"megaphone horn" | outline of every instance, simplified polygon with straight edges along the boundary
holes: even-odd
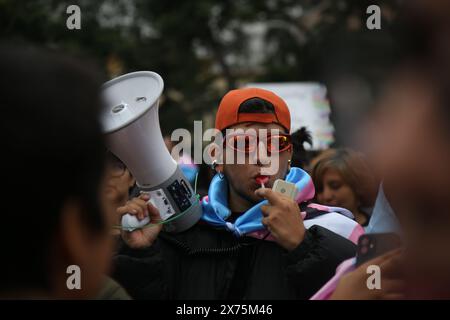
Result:
[[[172,232],[182,232],[194,225],[201,218],[201,206],[197,196],[176,162],[171,156],[164,142],[160,129],[158,113],[158,103],[164,87],[163,79],[157,73],[148,71],[142,71],[126,74],[106,82],[103,86],[103,95],[106,107],[102,115],[103,130],[106,135],[107,145],[110,151],[118,157],[127,167],[136,179],[137,185],[142,191],[150,194],[150,200],[158,209],[164,224],[165,231]],[[149,218],[139,221],[135,216],[127,214],[122,217],[122,227],[130,231],[148,224]]]

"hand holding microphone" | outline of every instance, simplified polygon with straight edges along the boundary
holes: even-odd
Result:
[[[125,215],[135,216],[140,222],[146,219],[153,224],[147,227],[135,229],[132,231],[122,230],[122,238],[130,248],[138,249],[151,246],[156,239],[162,229],[161,218],[158,209],[151,204],[149,194],[144,193],[137,197],[127,202],[125,206],[119,207],[117,211],[121,218]]]

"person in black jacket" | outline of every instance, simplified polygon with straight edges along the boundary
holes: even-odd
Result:
[[[114,278],[125,287],[134,298],[143,299],[308,299],[333,275],[339,263],[355,254],[355,245],[344,237],[320,225],[319,219],[314,224],[314,217],[328,215],[353,228],[357,223],[342,215],[312,208],[304,201],[313,197],[313,187],[307,174],[299,168],[289,168],[292,149],[289,139],[290,117],[287,107],[283,100],[269,91],[251,88],[230,91],[222,100],[216,118],[216,128],[226,134],[223,147],[236,153],[243,152],[247,160],[254,159],[243,164],[232,164],[225,154],[223,163],[213,166],[217,173],[210,185],[208,198],[202,201],[203,217],[193,228],[178,234],[170,234],[163,232],[160,224],[130,232],[122,231],[122,247],[114,258]],[[141,219],[148,215],[154,224],[160,221],[158,210],[148,203],[148,195],[141,195],[117,210],[119,216],[129,212]],[[279,178],[294,182],[301,191],[295,201],[270,189]],[[253,136],[245,132],[248,128],[258,133],[265,129],[270,131],[269,139],[265,141],[255,140],[257,147],[267,149],[266,157],[251,152]],[[242,129],[243,134],[228,133],[226,129]],[[304,185],[297,181],[297,177],[307,178]],[[276,168],[272,174],[265,174],[271,168]],[[248,224],[242,221],[257,217]]]

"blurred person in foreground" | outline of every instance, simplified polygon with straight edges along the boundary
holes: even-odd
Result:
[[[346,208],[352,212],[357,222],[363,226],[367,226],[369,222],[371,213],[376,197],[378,183],[372,170],[362,153],[346,148],[330,149],[324,151],[311,161],[311,176],[316,189],[316,199],[319,204]]]
[[[2,260],[0,267],[0,298],[13,298],[94,298],[103,282],[103,275],[109,268],[111,253],[111,239],[108,233],[111,225],[107,211],[111,209],[104,206],[107,202],[102,196],[104,165],[104,143],[98,118],[100,110],[98,91],[101,80],[86,63],[49,52],[25,46],[10,46],[2,44],[0,50],[1,108],[0,127],[2,139],[1,148],[2,183],[8,186],[4,191],[3,209],[2,213],[3,227],[0,237]],[[78,266],[81,272],[80,289],[68,289],[68,277],[72,274],[67,272],[69,266]]]
[[[355,269],[353,261],[346,261],[338,268],[339,279],[333,279],[337,284],[336,290],[329,283],[316,294],[313,299],[331,298],[338,299],[450,299],[450,255],[448,249],[450,242],[450,135],[449,127],[450,123],[449,97],[450,79],[444,68],[445,64],[426,64],[422,61],[413,61],[400,70],[393,79],[381,103],[381,107],[375,121],[373,146],[378,156],[376,160],[383,174],[384,197],[388,204],[388,208],[394,212],[400,228],[400,232],[404,245],[403,249],[390,252],[366,263]],[[367,288],[367,268],[371,265],[378,265],[381,270],[381,290],[371,290]]]
[[[450,107],[450,43],[448,36],[450,29],[450,5],[447,1],[434,0],[409,2],[404,12],[401,36],[408,58],[392,80],[382,101],[380,110],[374,118],[373,131],[371,144],[383,177],[384,201],[390,203],[384,208],[395,213],[397,219],[388,219],[393,223],[399,225],[404,244],[403,252],[391,252],[367,263],[380,264],[382,277],[381,290],[369,290],[364,285],[367,279],[366,269],[367,265],[363,265],[343,277],[332,297],[336,299],[383,299],[387,298],[432,299],[450,299],[450,256],[448,248],[450,241]],[[393,230],[398,229],[384,224],[383,228]],[[382,230],[373,225],[373,230]]]

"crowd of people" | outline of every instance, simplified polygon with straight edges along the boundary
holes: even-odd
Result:
[[[257,157],[254,163],[235,164],[224,161],[197,168],[187,160],[177,159],[192,182],[198,173],[202,208],[201,220],[186,231],[175,234],[164,231],[158,209],[151,204],[149,195],[140,193],[133,175],[122,161],[107,150],[99,121],[102,108],[100,89],[104,80],[89,62],[35,47],[4,44],[0,49],[0,77],[2,81],[1,122],[4,199],[2,243],[3,257],[0,267],[0,298],[186,299],[385,299],[450,298],[450,256],[446,247],[450,242],[450,157],[449,42],[445,39],[447,28],[427,25],[429,41],[419,50],[413,50],[392,74],[372,118],[368,143],[371,147],[370,155],[347,147],[328,149],[311,158],[304,145],[313,143],[306,127],[290,135],[291,121],[287,104],[273,92],[255,88],[234,89],[225,94],[217,108],[215,128],[225,134],[223,148]],[[258,142],[257,147],[276,155],[279,162],[278,170],[260,184],[261,170],[268,165],[268,159],[239,146],[238,139],[253,139],[245,134],[228,136],[225,129],[269,130],[276,144]],[[358,240],[363,234],[396,233],[403,245],[359,265],[356,261]],[[124,230],[119,225],[124,214],[134,215],[140,220],[149,217],[153,227]],[[298,193],[293,199],[271,189],[278,178],[294,184]],[[67,285],[68,266],[78,266],[81,271],[81,286],[75,291]],[[380,267],[381,287],[375,289],[367,287],[368,267],[372,265]]]

